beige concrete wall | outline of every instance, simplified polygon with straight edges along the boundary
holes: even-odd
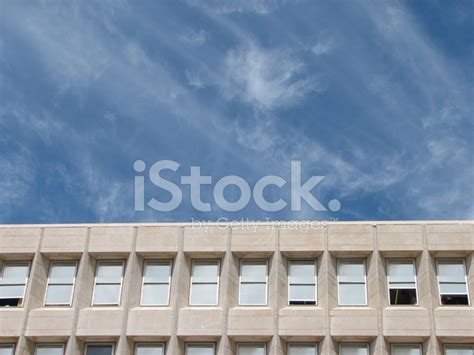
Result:
[[[17,354],[32,354],[36,342],[67,342],[66,354],[82,354],[86,342],[107,341],[116,342],[116,354],[132,354],[135,342],[157,341],[166,343],[168,354],[183,355],[186,341],[215,341],[218,355],[234,354],[238,342],[266,342],[268,355],[286,354],[287,342],[317,342],[321,354],[337,354],[338,342],[369,342],[372,354],[388,354],[392,343],[407,342],[422,343],[426,354],[442,354],[443,343],[474,343],[474,306],[456,307],[440,306],[435,266],[435,257],[462,257],[466,260],[471,301],[474,288],[474,269],[473,264],[474,222],[352,223],[334,223],[320,224],[317,229],[298,230],[263,224],[236,227],[222,224],[198,229],[189,224],[22,226],[0,226],[0,260],[31,260],[31,268],[25,303],[22,308],[0,308],[0,343],[17,342]],[[387,299],[386,260],[395,257],[413,258],[416,262],[419,306],[389,307]],[[367,267],[367,305],[360,307],[338,307],[336,270],[337,258],[365,258]],[[221,261],[219,305],[214,307],[189,307],[189,297],[191,264],[193,258],[215,258]],[[140,307],[141,278],[144,260],[157,258],[173,260],[170,305],[165,307]],[[242,258],[268,258],[268,305],[263,307],[243,307],[238,305],[239,281],[239,265]],[[96,264],[100,259],[120,259],[126,262],[121,304],[115,307],[92,307],[91,302]],[[79,260],[79,265],[72,308],[43,307],[48,271],[51,260]],[[316,259],[318,271],[318,301],[316,306],[288,306],[288,259]]]

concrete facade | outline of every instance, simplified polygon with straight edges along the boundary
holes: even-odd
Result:
[[[266,343],[267,355],[286,354],[287,343],[317,343],[320,354],[337,354],[340,343],[361,342],[370,344],[370,354],[389,354],[392,343],[422,344],[423,354],[443,354],[444,344],[474,344],[474,267],[473,260],[474,238],[474,221],[452,222],[333,222],[314,224],[308,227],[260,223],[244,224],[212,224],[200,227],[189,223],[155,224],[0,226],[0,265],[7,261],[31,261],[31,267],[22,307],[0,307],[0,344],[16,344],[16,354],[33,354],[37,343],[64,343],[67,354],[84,354],[85,344],[100,342],[115,343],[115,354],[133,354],[136,342],[166,343],[166,354],[184,355],[187,342],[210,342],[215,344],[217,355],[236,354],[237,344],[251,342]],[[436,264],[436,258],[457,258],[465,261],[470,303],[464,306],[440,305]],[[389,306],[386,261],[392,258],[409,258],[415,260],[417,281],[418,304],[410,306]],[[170,305],[161,307],[141,307],[140,302],[144,260],[171,259],[173,264],[170,288]],[[337,261],[341,258],[364,259],[366,264],[367,306],[338,306]],[[218,306],[189,306],[192,259],[220,259],[219,298]],[[268,259],[268,294],[266,306],[239,306],[239,271],[240,259]],[[317,264],[317,305],[288,305],[288,260],[315,259]],[[91,306],[97,260],[125,260],[120,306]],[[77,260],[78,266],[71,307],[44,306],[50,262],[55,261]]]

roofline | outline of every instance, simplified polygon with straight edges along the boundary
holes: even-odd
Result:
[[[295,224],[301,224],[320,223],[328,225],[382,225],[386,224],[399,225],[407,224],[408,225],[420,224],[424,225],[429,224],[474,224],[474,220],[408,220],[404,221],[400,220],[392,221],[340,221],[308,220],[268,221],[254,221],[243,219],[238,220],[212,221],[201,220],[197,220],[189,222],[165,222],[127,223],[83,223],[29,224],[0,224],[0,228],[18,228],[33,227],[37,228],[56,227],[147,227],[160,226],[179,227],[194,226],[201,223],[209,226],[216,225],[233,225],[243,223],[253,225],[266,225]]]

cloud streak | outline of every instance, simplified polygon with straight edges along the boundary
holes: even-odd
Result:
[[[3,221],[61,221],[180,220],[192,217],[215,218],[223,214],[197,215],[187,204],[173,215],[137,214],[132,211],[132,161],[143,158],[148,164],[158,159],[175,159],[186,165],[199,165],[216,177],[232,173],[246,176],[251,181],[270,173],[285,175],[291,159],[301,160],[307,175],[328,175],[319,192],[324,202],[337,197],[343,202],[340,219],[472,218],[472,207],[467,196],[472,196],[473,167],[472,108],[469,98],[472,86],[465,57],[453,57],[440,43],[439,35],[420,25],[424,15],[397,2],[356,2],[331,9],[320,3],[261,0],[257,1],[201,2],[185,1],[170,5],[149,2],[140,7],[126,1],[97,4],[68,3],[26,6],[19,2],[4,4],[0,26],[2,105],[0,116],[2,147],[0,193]],[[321,218],[308,210],[296,215],[286,210],[270,217],[276,219]],[[236,217],[266,218],[253,205]],[[32,207],[32,201],[43,207]]]

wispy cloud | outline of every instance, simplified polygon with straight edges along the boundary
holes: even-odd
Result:
[[[57,203],[70,198],[69,215],[87,213],[87,218],[104,221],[189,218],[195,211],[187,207],[175,215],[133,214],[131,162],[138,158],[151,162],[158,159],[174,159],[194,165],[205,165],[215,176],[235,172],[253,179],[270,172],[284,172],[291,159],[302,160],[306,174],[327,175],[322,192],[324,198],[340,198],[343,205],[341,218],[451,218],[472,217],[472,183],[474,179],[472,131],[472,75],[466,65],[432,40],[441,34],[427,32],[411,9],[398,2],[352,2],[330,9],[320,3],[281,0],[229,1],[185,1],[180,3],[144,2],[141,8],[126,0],[103,3],[39,3],[26,7],[17,2],[2,4],[0,32],[2,103],[0,144],[5,151],[0,157],[0,195],[5,222],[19,215],[20,206],[42,220],[67,218]],[[285,211],[273,218],[314,218],[313,212],[306,210],[299,215]],[[46,212],[42,214],[28,206],[30,199],[39,200]],[[242,215],[262,217],[257,210],[249,208]]]
[[[14,208],[24,207],[33,192],[35,176],[34,171],[34,163],[32,159],[31,154],[26,148],[20,148],[14,153],[4,154],[0,155],[0,218],[4,220],[11,218],[14,212]],[[0,146],[3,150],[5,147]]]
[[[207,33],[203,30],[202,29],[198,31],[192,30],[191,30],[180,35],[179,39],[185,44],[189,46],[194,46],[198,47],[203,45],[206,41]]]
[[[335,38],[327,33],[323,32],[319,34],[317,42],[312,46],[311,50],[314,54],[318,56],[323,55],[328,53],[336,47],[336,42]]]
[[[236,13],[246,13],[248,12],[263,15],[267,14],[277,9],[283,5],[291,2],[288,0],[229,0],[225,1],[213,0],[206,0],[202,1],[194,0],[186,0],[189,4],[202,7],[220,14]]]
[[[290,106],[296,104],[311,92],[324,90],[322,85],[315,74],[306,73],[304,63],[295,56],[289,50],[281,49],[267,50],[253,44],[249,46],[229,51],[225,59],[224,78],[218,83],[229,98],[237,97],[247,103],[254,104],[265,109],[271,109],[283,106]]]

